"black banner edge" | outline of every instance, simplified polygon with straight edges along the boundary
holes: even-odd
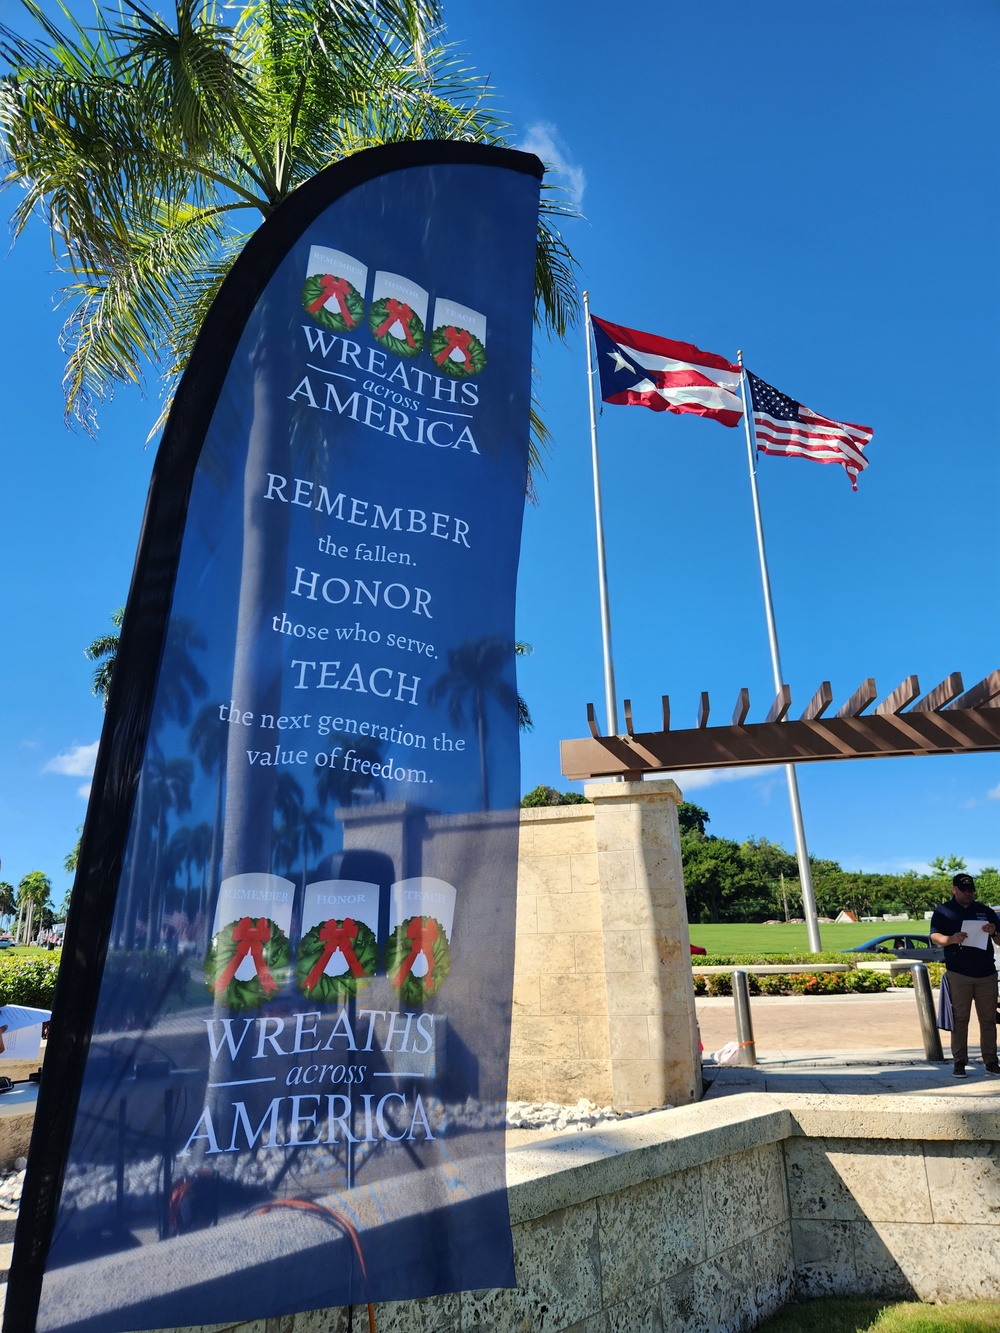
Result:
[[[60,967],[8,1278],[1,1333],[34,1333],[44,1275],[86,1066],[142,759],[145,750],[194,473],[233,355],[257,301],[289,249],[320,213],[357,187],[398,170],[443,165],[490,166],[542,178],[545,168],[536,155],[498,146],[447,140],[423,140],[375,146],[327,167],[295,190],[253,233],[225,279],[199,331],[158,446],[149,486],[91,790],[102,795],[88,803],[63,945],[62,959],[74,958],[71,968]]]

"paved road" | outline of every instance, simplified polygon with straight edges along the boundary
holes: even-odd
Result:
[[[758,1053],[888,1050],[915,1050],[922,1056],[923,1046],[913,990],[901,989],[872,995],[785,997],[751,997],[751,1012]],[[730,997],[697,998],[696,1005],[704,1052],[710,1053],[736,1038],[734,1003]],[[970,1034],[970,1052],[979,1048],[973,1044],[978,1031],[974,1022]],[[948,1053],[948,1034],[942,1034],[943,1046]]]
[[[1000,1102],[1000,1080],[987,1076],[979,1062],[978,1030],[974,1017],[970,1030],[970,1070],[966,1079],[954,1079],[949,1054],[949,1033],[941,1032],[944,1063],[930,1063],[925,1058],[913,991],[901,990],[874,995],[811,997],[753,997],[751,1007],[758,1063],[756,1068],[705,1064],[706,1098],[753,1091],[870,1095],[883,1093],[956,1096]],[[733,1001],[729,997],[697,999],[698,1020],[706,1055],[736,1037]]]

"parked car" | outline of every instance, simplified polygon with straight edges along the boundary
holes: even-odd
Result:
[[[932,944],[929,935],[905,933],[879,936],[857,946],[842,951],[845,952],[894,954],[898,958],[927,962],[939,962],[944,960],[944,948]]]
[[[11,948],[15,947],[13,939],[4,938],[0,938],[0,949]]]
[[[707,950],[703,947],[692,944],[690,946],[690,951],[691,955],[696,955],[703,956],[707,955]]]

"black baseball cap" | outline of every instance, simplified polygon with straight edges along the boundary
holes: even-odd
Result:
[[[953,887],[960,891],[975,891],[975,882],[973,877],[966,873],[959,873],[954,876],[952,882]]]

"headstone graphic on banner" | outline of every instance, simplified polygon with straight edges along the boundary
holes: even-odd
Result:
[[[417,356],[424,349],[428,299],[427,291],[397,273],[376,272],[371,305],[368,318],[372,335],[380,346],[397,355],[410,358]]]
[[[329,247],[314,245],[310,249],[305,281],[302,292],[302,304],[307,313],[320,324],[339,332],[349,332],[361,326],[364,312],[364,300],[367,283],[367,266],[352,257]]]
[[[519,768],[513,610],[526,472],[539,162],[523,154],[465,144],[426,144],[375,149],[320,174],[275,211],[241,256],[208,316],[158,454],[81,852],[21,1213],[3,1327],[54,1333],[109,1333],[255,1320],[306,1310],[514,1284],[503,1153],[518,834]]]

